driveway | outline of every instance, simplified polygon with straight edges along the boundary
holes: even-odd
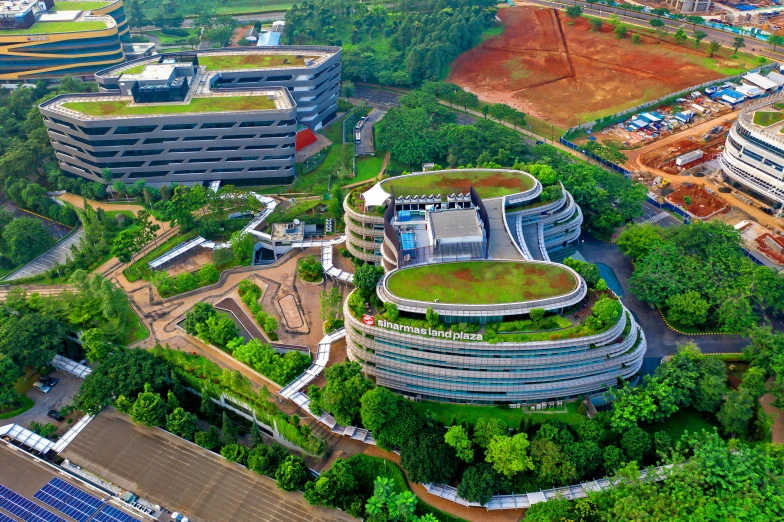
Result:
[[[53,409],[58,410],[63,406],[71,404],[73,397],[78,391],[83,380],[69,374],[65,374],[59,371],[54,371],[48,375],[60,379],[57,385],[53,387],[49,393],[45,394],[34,387],[26,395],[36,403],[30,410],[6,420],[2,424],[14,423],[29,427],[33,420],[43,424],[50,422],[58,426],[60,435],[67,427],[66,422],[57,422],[47,417],[47,412]]]
[[[355,156],[371,156],[375,154],[374,143],[374,138],[373,127],[387,112],[374,108],[370,113],[361,130],[361,142],[355,145]]]
[[[703,353],[728,353],[741,352],[743,347],[749,344],[749,339],[728,335],[710,335],[690,336],[680,334],[668,327],[657,310],[646,303],[639,300],[628,290],[628,280],[633,272],[633,264],[618,248],[616,244],[600,242],[587,232],[583,231],[579,240],[578,250],[588,262],[605,264],[613,269],[625,293],[623,303],[633,314],[645,333],[647,342],[647,350],[643,365],[643,374],[652,373],[659,364],[661,357],[676,353],[677,343],[693,340],[697,343]]]
[[[55,245],[53,247],[8,276],[7,275],[6,280],[15,280],[30,277],[41,274],[52,268],[58,264],[64,264],[69,256],[72,255],[72,246],[78,246],[84,234],[84,229],[79,225],[78,230],[68,237]]]

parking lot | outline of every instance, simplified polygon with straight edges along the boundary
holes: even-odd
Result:
[[[80,225],[78,230],[70,236],[56,245],[40,256],[7,277],[6,280],[14,280],[34,276],[43,273],[52,268],[59,263],[65,263],[67,256],[71,254],[71,245],[78,245],[84,233],[84,230]]]
[[[31,409],[15,417],[8,419],[2,423],[14,423],[29,427],[32,422],[36,421],[43,424],[51,422],[58,427],[58,434],[62,434],[69,427],[65,421],[59,422],[47,417],[48,410],[58,410],[63,406],[71,404],[73,397],[78,391],[83,380],[58,371],[53,371],[49,376],[59,379],[58,384],[53,387],[50,392],[45,394],[36,388],[32,388],[26,395],[36,403]]]

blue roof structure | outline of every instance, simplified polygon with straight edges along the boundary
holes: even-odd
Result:
[[[744,95],[732,89],[724,89],[712,95],[715,98],[720,98],[723,100],[733,104],[742,102],[745,98]]]
[[[401,234],[402,250],[416,250],[416,244],[415,237],[414,233],[409,232],[405,232]]]

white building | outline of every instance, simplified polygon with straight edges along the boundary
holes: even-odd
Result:
[[[749,191],[756,197],[769,204],[773,208],[781,208],[784,203],[784,134],[784,113],[775,107],[783,96],[775,95],[772,100],[766,100],[766,103],[752,107],[742,112],[728,134],[725,147],[720,158],[721,169],[726,180],[742,189]]]

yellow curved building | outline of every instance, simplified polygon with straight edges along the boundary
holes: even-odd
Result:
[[[110,1],[65,1],[55,3],[51,9],[35,12],[35,7],[44,5],[41,1],[32,8],[23,0],[17,0],[19,13],[0,13],[7,16],[0,18],[0,81],[35,80],[69,75],[77,77],[93,75],[97,71],[124,61],[122,39],[128,39],[128,28],[124,13],[122,0]],[[12,14],[17,14],[16,19],[11,19]]]

